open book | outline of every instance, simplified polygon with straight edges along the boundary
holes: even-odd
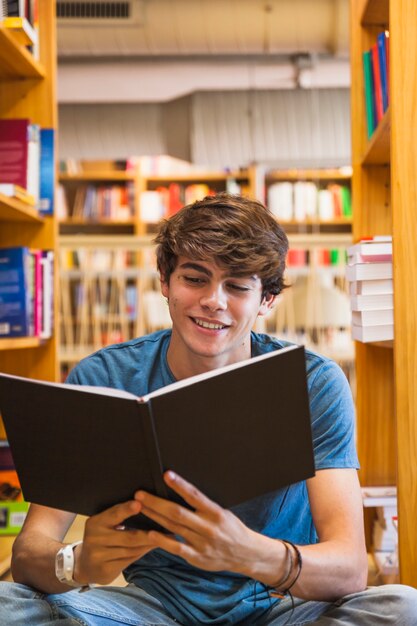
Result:
[[[314,475],[314,465],[304,347],[291,346],[177,382],[141,397],[116,389],[59,384],[0,374],[0,409],[25,500],[59,509],[87,515],[95,514],[117,503],[131,499],[137,488],[174,500],[179,498],[163,482],[163,471],[173,469],[226,509]],[[129,527],[154,528],[154,523],[140,515],[128,520]]]

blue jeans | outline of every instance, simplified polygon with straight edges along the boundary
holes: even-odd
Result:
[[[178,622],[169,617],[160,603],[133,584],[123,587],[103,587],[80,593],[76,590],[61,594],[45,595],[19,584],[0,582],[0,626],[44,626],[54,624],[58,626],[115,626],[119,625],[140,626],[178,626]],[[286,599],[274,608],[262,622],[262,626],[300,626],[306,624],[322,626],[417,626],[417,590],[403,585],[387,585],[379,587],[372,587],[363,592],[349,595],[334,603],[295,600],[295,607],[293,611],[290,599]]]

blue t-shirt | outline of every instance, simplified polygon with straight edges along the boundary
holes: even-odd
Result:
[[[253,625],[262,623],[262,618],[279,599],[270,597],[269,591],[263,584],[238,574],[227,572],[210,572],[193,567],[182,559],[160,550],[154,550],[127,568],[124,573],[127,581],[135,584],[158,599],[170,615],[184,625],[193,626],[197,624],[218,625]],[[344,374],[333,361],[306,350],[306,364],[316,470],[332,468],[359,468],[354,442],[354,412],[350,389]],[[123,389],[140,396],[176,381],[167,363],[167,352],[171,335],[171,330],[165,330],[127,342],[105,348],[84,359],[70,373],[67,382],[74,384],[105,386]],[[233,512],[250,528],[271,537],[286,539],[301,545],[316,543],[318,539],[312,518],[305,481],[303,481],[233,508]],[[265,335],[252,333],[251,350],[253,356],[280,349],[290,344]]]

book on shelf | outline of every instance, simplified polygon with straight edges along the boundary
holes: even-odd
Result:
[[[0,536],[11,535],[15,535],[19,533],[23,525],[28,509],[28,503],[23,501],[21,488],[17,474],[15,470],[0,470]]]
[[[350,295],[365,295],[388,294],[393,294],[393,279],[370,279],[372,280],[351,281],[349,284],[349,291]]]
[[[364,240],[347,248],[348,265],[353,265],[359,263],[373,263],[390,262],[392,259],[392,238],[388,237],[368,239]]]
[[[366,326],[389,325],[393,325],[394,319],[393,309],[383,309],[379,310],[372,310],[352,311],[352,323],[357,326]]]
[[[267,195],[267,200],[268,206],[273,215],[279,220],[284,221],[290,221],[293,217],[293,185],[291,182],[284,181],[271,184],[268,188]]]
[[[291,346],[177,382],[141,397],[116,389],[51,383],[0,374],[0,408],[24,497],[28,501],[72,512],[93,515],[117,503],[131,499],[137,489],[143,489],[168,499],[178,500],[178,496],[168,489],[163,479],[163,472],[169,468],[182,476],[223,507],[229,508],[315,475],[304,352],[303,346]],[[153,523],[140,515],[129,519],[126,525],[141,528],[153,527]],[[65,441],[65,445],[57,447],[56,441]]]
[[[365,94],[366,127],[368,140],[371,138],[376,127],[376,121],[373,92],[374,94],[373,76],[371,54],[371,50],[363,51],[364,88]]]
[[[389,38],[388,33],[384,31],[378,34],[375,42],[369,50],[364,51],[362,56],[363,60],[364,84],[367,135],[369,140],[381,120],[389,105]]]
[[[312,181],[298,181],[293,184],[293,216],[296,221],[304,221],[307,219],[315,218],[317,215],[317,196],[318,192],[317,187]]]
[[[379,59],[379,63],[381,83],[383,109],[384,113],[388,108],[389,104],[389,82],[388,77],[387,54],[387,42],[388,40],[387,33],[384,31],[377,35],[377,42]]]
[[[352,311],[359,311],[380,310],[393,309],[393,294],[371,294],[350,296],[350,302]]]
[[[36,29],[30,23],[26,17],[8,17],[10,16],[3,18],[2,25],[6,28],[10,30],[18,43],[25,46],[28,45],[38,45],[38,34]]]
[[[318,216],[321,220],[326,221],[331,221],[334,217],[334,210],[333,199],[331,191],[327,189],[320,189],[318,192]]]
[[[375,103],[376,119],[377,126],[382,119],[384,113],[382,96],[381,77],[379,61],[379,56],[378,47],[377,43],[374,43],[371,48],[371,57],[373,76],[373,82],[374,90],[373,95]]]
[[[14,247],[10,248],[0,248],[0,338],[10,337],[37,336],[44,338],[51,336],[52,329],[53,301],[53,251],[43,251],[26,247]]]
[[[394,328],[393,324],[380,325],[368,326],[358,326],[352,323],[351,331],[352,339],[358,341],[365,343],[369,342],[382,341],[389,341],[394,339]]]
[[[353,265],[347,265],[346,270],[346,277],[348,281],[361,281],[379,279],[392,279],[393,275],[393,271],[392,262],[381,262],[379,263],[357,263]]]
[[[23,188],[18,185],[11,183],[0,183],[0,193],[8,197],[15,198],[33,206],[35,205],[35,200],[34,196],[30,194]]]
[[[41,282],[42,288],[41,303],[41,322],[39,332],[41,339],[47,339],[51,337],[53,333],[54,319],[54,258],[55,254],[53,250],[42,250],[40,262],[41,266]]]
[[[55,132],[53,128],[40,128],[40,178],[39,201],[39,211],[44,215],[52,215],[54,212],[55,174],[55,148],[54,150]]]
[[[361,488],[363,504],[364,507],[379,507],[383,506],[394,507],[397,505],[397,490],[395,486],[365,486]]]
[[[40,129],[37,124],[32,124],[29,119],[0,119],[0,183],[12,183],[27,190],[30,195],[34,196],[36,204],[39,197],[39,171],[40,149],[39,143]]]
[[[30,277],[30,268],[31,258],[29,248],[25,247],[15,247],[11,248],[0,248],[0,337],[13,337],[26,336],[30,335],[32,330],[31,323],[31,300]]]
[[[143,223],[157,223],[163,218],[165,211],[162,195],[158,191],[147,190],[140,192],[140,218]]]

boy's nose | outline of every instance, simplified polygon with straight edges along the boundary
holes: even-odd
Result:
[[[208,289],[206,293],[203,294],[200,301],[202,306],[204,306],[212,310],[223,310],[227,308],[227,296],[222,287],[218,286],[220,287]]]

